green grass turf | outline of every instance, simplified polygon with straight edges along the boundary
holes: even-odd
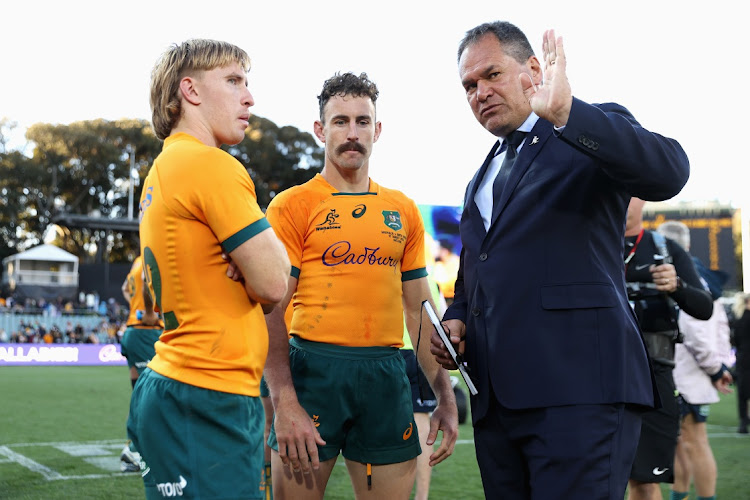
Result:
[[[119,454],[125,442],[125,426],[131,389],[126,367],[0,367],[0,498],[32,500],[65,499],[105,499],[110,500],[144,498],[140,474],[123,474],[119,472]],[[723,397],[721,402],[712,406],[709,429],[710,438],[719,468],[718,498],[724,500],[745,500],[750,498],[750,438],[735,434],[737,420],[734,394]],[[433,469],[430,499],[484,499],[474,453],[472,427],[467,423],[460,426],[459,442],[452,457]],[[339,458],[325,494],[327,499],[352,499],[352,490],[343,460]]]

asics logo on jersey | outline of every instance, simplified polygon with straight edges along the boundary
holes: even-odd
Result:
[[[187,481],[181,474],[179,477],[179,482],[165,483],[158,483],[156,486],[160,494],[164,497],[172,497],[183,496],[183,492],[187,485]]]
[[[318,422],[319,416],[317,415],[313,415],[313,418],[312,418],[314,426],[317,428],[318,427],[321,425],[319,421]]]
[[[361,204],[356,206],[354,210],[352,211],[352,215],[354,218],[358,218],[362,217],[365,214],[366,210],[366,206],[363,204]]]
[[[361,252],[351,251],[351,243],[344,241],[339,241],[328,247],[322,254],[322,263],[327,266],[348,265],[363,265],[396,267],[399,261],[389,256],[379,256],[378,252],[380,248],[366,248]]]
[[[384,216],[384,224],[391,229],[398,231],[403,227],[402,224],[399,212],[395,211],[382,211],[382,215]]]
[[[404,432],[402,436],[402,437],[404,441],[408,440],[411,436],[413,431],[413,423],[410,423],[409,426]]]

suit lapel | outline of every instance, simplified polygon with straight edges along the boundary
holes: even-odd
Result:
[[[496,220],[505,208],[510,198],[516,187],[530,166],[537,155],[541,152],[544,145],[551,135],[553,129],[551,123],[545,120],[539,119],[534,127],[526,137],[526,141],[517,158],[514,164],[501,196],[498,200],[494,200],[491,227],[494,225]]]
[[[494,157],[496,151],[500,145],[500,141],[496,141],[479,170],[477,171],[467,187],[464,200],[464,211],[468,216],[475,231],[483,238],[486,233],[479,210],[474,200],[477,191],[487,170],[490,163]]]
[[[482,165],[470,182],[467,188],[464,201],[464,208],[468,207],[473,204],[476,209],[474,198],[477,190],[486,172],[491,161],[494,157],[496,151],[500,145],[500,141],[496,141],[484,161]]]

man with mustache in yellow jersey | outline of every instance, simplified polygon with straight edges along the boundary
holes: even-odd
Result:
[[[369,178],[369,156],[382,128],[374,113],[378,89],[365,74],[339,73],[326,81],[319,97],[320,118],[314,125],[315,134],[325,145],[325,164],[322,172],[306,183],[278,194],[266,210],[268,219],[286,247],[293,267],[286,296],[279,307],[267,316],[271,346],[265,372],[276,414],[269,439],[275,499],[321,499],[339,453],[344,455],[356,498],[407,498],[412,491],[420,447],[412,409],[410,386],[401,354],[404,316],[415,347],[422,320],[422,301],[432,301],[425,266],[424,227],[416,204],[402,193],[379,185]],[[444,437],[430,459],[430,466],[439,463],[452,453],[458,430],[456,402],[447,372],[441,370],[429,352],[429,341],[423,339],[417,357],[439,401],[432,418],[427,443],[434,444],[440,429]],[[290,301],[294,309],[289,332],[284,321],[284,312]]]

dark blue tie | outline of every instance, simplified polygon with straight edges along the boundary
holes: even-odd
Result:
[[[517,151],[518,146],[522,143],[527,133],[517,130],[509,135],[506,139],[505,145],[507,146],[505,156],[500,169],[493,183],[493,205],[498,202],[511,171],[514,162],[518,154]]]

